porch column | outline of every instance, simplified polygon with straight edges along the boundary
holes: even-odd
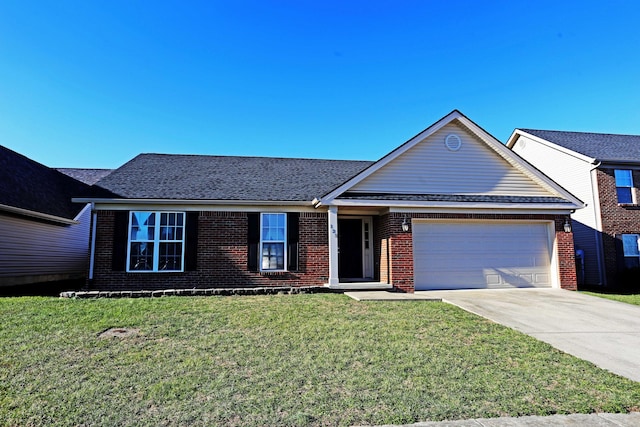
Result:
[[[328,244],[329,248],[329,286],[338,285],[339,281],[338,270],[338,210],[337,206],[329,206],[328,215],[328,236],[329,240]]]

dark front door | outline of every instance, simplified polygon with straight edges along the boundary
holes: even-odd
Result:
[[[339,253],[338,261],[339,265],[339,278],[362,278],[363,274],[362,257],[363,259],[362,248],[362,219],[350,219],[338,218],[338,227],[339,233],[338,237]]]

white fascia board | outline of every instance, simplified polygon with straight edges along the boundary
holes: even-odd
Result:
[[[321,203],[332,204],[335,198],[374,173],[404,153],[412,148],[417,144],[436,132],[449,123],[454,120],[464,116],[459,111],[455,110],[450,113],[398,147],[364,170],[354,177],[344,183],[326,195],[322,197]]]
[[[460,214],[493,214],[516,215],[570,215],[573,211],[570,209],[545,209],[547,210],[526,208],[514,210],[511,206],[504,208],[495,208],[489,209],[462,207],[452,208],[440,207],[418,208],[401,208],[393,207],[389,209],[388,213],[434,213],[443,214],[447,213]]]
[[[500,203],[478,202],[428,202],[381,200],[351,199],[347,200],[337,199],[331,204],[340,207],[388,207],[389,209],[400,208],[414,209],[419,208],[436,208],[459,209],[499,209],[520,210],[522,209],[540,211],[538,210],[558,210],[571,211],[582,208],[584,206],[571,203]]]
[[[523,136],[536,142],[542,145],[546,146],[562,153],[576,158],[590,164],[596,164],[599,160],[582,154],[572,150],[566,148],[544,139],[528,133],[519,129],[515,129],[505,145],[511,150],[519,138],[519,137]]]
[[[0,211],[8,212],[14,214],[31,217],[52,222],[54,222],[66,225],[71,225],[78,224],[78,221],[38,212],[6,205],[0,204]]]
[[[179,209],[187,211],[216,211],[239,212],[262,212],[269,210],[284,212],[313,212],[318,211],[309,203],[285,201],[261,201],[257,202],[229,201],[179,200],[119,199],[94,199],[94,210],[134,210],[138,209],[153,210],[172,210]]]

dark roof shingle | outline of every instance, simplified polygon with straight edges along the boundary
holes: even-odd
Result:
[[[34,161],[5,147],[0,146],[0,204],[68,219],[74,219],[79,212],[83,209],[84,205],[73,203],[72,198],[85,192],[88,186],[68,176]]]
[[[97,169],[75,168],[56,168],[56,170],[79,181],[84,183],[88,185],[92,185],[112,172],[112,169]]]
[[[640,135],[627,135],[558,131],[528,129],[519,129],[525,132],[586,156],[602,161],[640,162]]]
[[[112,193],[112,197],[138,199],[261,201],[309,201],[326,194],[373,163],[368,161],[352,161],[286,158],[245,157],[191,155],[141,154],[100,180],[93,188],[98,191],[102,189]]]
[[[549,203],[553,204],[562,203],[567,203],[566,199],[559,197],[521,196],[483,195],[434,194],[398,194],[376,193],[361,193],[347,192],[338,197],[340,199],[357,199],[383,201],[394,201],[435,202],[461,202],[504,203]]]

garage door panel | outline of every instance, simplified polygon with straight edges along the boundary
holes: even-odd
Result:
[[[414,270],[416,289],[500,288],[513,287],[551,287],[549,233],[547,223],[511,223],[494,221],[489,223],[435,222],[416,222],[413,227],[414,249]]]

